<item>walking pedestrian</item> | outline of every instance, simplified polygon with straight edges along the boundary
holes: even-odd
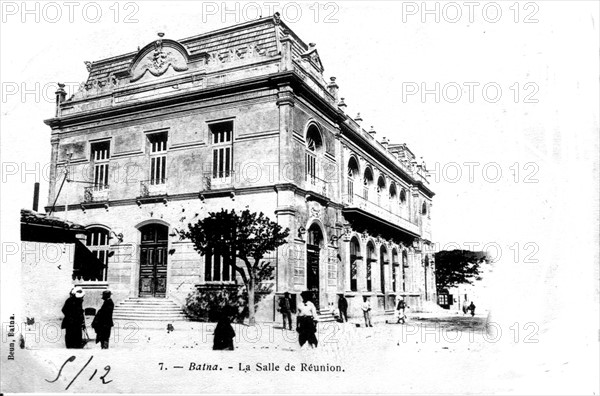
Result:
[[[299,343],[301,348],[307,341],[311,347],[317,348],[318,342],[316,335],[317,325],[316,323],[317,313],[316,307],[310,300],[311,293],[308,291],[301,292],[302,303],[298,305],[297,312],[298,310],[297,319],[297,331],[299,334]]]
[[[225,306],[219,314],[219,320],[215,329],[214,333],[213,346],[213,350],[234,350],[233,340],[235,336],[235,331],[231,325],[230,316],[231,307]]]
[[[65,343],[67,348],[81,349],[83,346],[83,340],[82,336],[85,329],[85,321],[84,312],[82,307],[83,299],[85,293],[81,287],[74,287],[71,291],[68,299],[66,300],[62,310],[64,317],[61,324],[61,328],[65,330]]]
[[[113,320],[113,316],[114,304],[111,298],[111,292],[105,289],[102,293],[103,304],[96,314],[92,323],[92,327],[96,333],[96,343],[101,343],[101,349],[109,349],[109,341],[111,333],[111,329],[114,325]]]
[[[371,306],[370,301],[369,301],[367,296],[363,296],[363,302],[361,307],[363,312],[365,323],[365,327],[373,327],[371,320]]]
[[[342,322],[348,322],[348,318],[347,314],[348,304],[347,300],[344,296],[343,294],[340,294],[338,301],[338,303],[339,315]]]
[[[279,310],[282,315],[283,321],[283,328],[286,329],[286,318],[287,320],[289,330],[292,330],[292,326],[291,303],[290,296],[289,292],[285,292],[283,297],[279,301]]]
[[[472,311],[471,312],[471,313],[472,318],[475,314],[475,310],[476,306],[474,304],[472,300],[469,306],[468,305],[468,310]]]

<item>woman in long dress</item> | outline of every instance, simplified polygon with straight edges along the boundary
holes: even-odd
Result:
[[[71,290],[69,298],[66,301],[62,309],[64,316],[62,323],[61,328],[65,329],[65,343],[67,348],[74,348],[79,349],[83,347],[83,343],[82,334],[85,327],[85,321],[84,312],[82,307],[84,292],[81,287],[76,287]]]
[[[316,326],[317,311],[315,306],[310,300],[310,293],[306,291],[301,293],[302,303],[298,304],[297,311],[298,311],[297,318],[297,331],[299,334],[299,343],[301,347],[307,342],[313,347],[316,348],[318,344],[318,340],[316,336],[317,327]]]

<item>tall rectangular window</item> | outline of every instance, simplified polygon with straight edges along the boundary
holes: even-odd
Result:
[[[354,237],[350,243],[350,291],[358,291],[358,264],[357,262],[360,258],[360,249],[358,241]]]
[[[166,183],[167,149],[168,134],[166,132],[162,133],[156,133],[147,135],[150,147],[150,179],[149,181],[151,185],[158,185]]]
[[[347,191],[348,201],[349,203],[353,203],[354,191],[354,183],[353,179],[349,178],[347,182]]]
[[[212,178],[226,178],[231,176],[232,172],[232,166],[233,162],[232,153],[233,121],[228,121],[211,124],[208,126],[212,137],[213,151],[213,159]]]
[[[103,141],[105,142],[91,143],[91,159],[93,170],[93,186],[94,190],[103,190],[108,188],[109,184],[109,172],[110,150],[110,141]]]
[[[97,260],[96,262],[90,261],[86,261],[83,268],[76,278],[77,280],[94,281],[107,281],[107,273],[110,244],[109,232],[103,228],[96,227],[88,229],[86,245],[91,252],[96,256]]]
[[[305,154],[305,180],[310,182],[312,185],[316,184],[317,173],[316,170],[316,156],[312,153],[307,151]]]
[[[231,281],[235,280],[235,275],[234,264],[235,266],[234,258],[230,251],[222,252],[216,249],[208,251],[205,255],[205,281]]]

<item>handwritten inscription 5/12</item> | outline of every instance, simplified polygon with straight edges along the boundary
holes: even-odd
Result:
[[[63,363],[55,379],[51,380],[45,379],[47,382],[52,383],[56,382],[60,377],[64,368],[67,364],[72,362],[76,360],[76,356],[71,356]],[[74,376],[65,389],[67,391],[70,387],[86,368],[90,363],[93,360],[94,356],[92,355],[75,376]],[[109,373],[111,369],[110,365],[104,366],[105,373],[99,377],[103,384],[107,384],[113,381],[105,379]],[[92,381],[98,371],[97,369],[94,369],[94,371],[87,381]]]

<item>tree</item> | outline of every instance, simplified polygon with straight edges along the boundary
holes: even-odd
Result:
[[[221,252],[230,252],[232,260],[223,260],[224,265],[231,265],[243,280],[248,292],[248,303],[249,323],[254,325],[255,301],[255,290],[258,282],[265,279],[271,279],[273,269],[268,262],[262,262],[266,253],[273,251],[285,243],[290,231],[272,221],[262,213],[251,212],[247,209],[238,214],[235,210],[227,211],[223,209],[219,212],[212,212],[205,218],[194,224],[188,224],[188,230],[181,234],[181,239],[189,239],[193,242],[195,250],[202,256],[214,251]]]
[[[473,284],[473,279],[481,281],[480,272],[480,267],[482,263],[487,262],[487,257],[485,252],[476,252],[465,250],[460,250],[456,249],[451,251],[442,251],[435,253],[436,273],[436,285],[438,291],[445,289],[454,287],[460,284]]]

